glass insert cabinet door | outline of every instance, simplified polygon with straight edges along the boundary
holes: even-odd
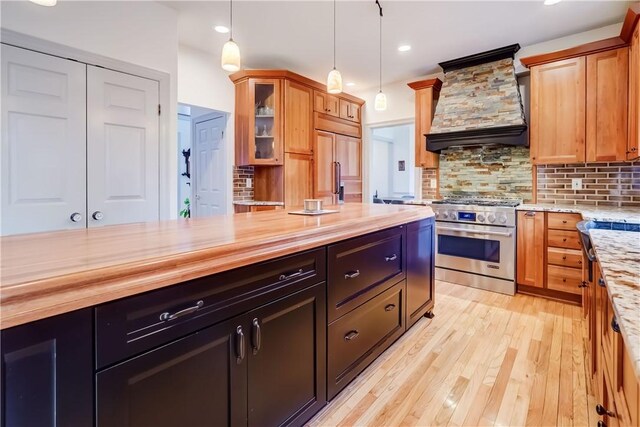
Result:
[[[249,153],[253,164],[281,165],[283,161],[282,148],[282,122],[281,81],[276,79],[251,79],[249,87],[251,100],[251,107],[249,130]]]

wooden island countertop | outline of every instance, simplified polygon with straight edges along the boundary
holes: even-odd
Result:
[[[284,210],[192,219],[132,224],[89,229],[0,237],[1,256],[0,277],[0,329],[7,328],[228,270],[275,258],[433,216],[431,208],[404,205],[346,204],[331,209],[339,209],[339,213],[317,216],[288,215]]]

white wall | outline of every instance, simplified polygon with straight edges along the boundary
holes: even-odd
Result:
[[[177,132],[177,69],[178,55],[177,12],[156,2],[140,1],[61,1],[54,7],[42,7],[27,1],[2,1],[0,5],[0,24],[2,28],[106,57],[164,72],[170,75],[169,103],[170,103],[168,135],[172,135],[174,139]],[[166,160],[162,167],[164,171],[163,181],[170,194],[166,215],[175,218],[177,203],[177,184],[175,178],[177,170],[177,160],[175,143],[162,148]]]
[[[209,53],[183,45],[179,45],[178,52],[178,102],[191,105],[212,109],[220,112],[227,113],[227,123],[224,142],[227,146],[226,154],[229,167],[227,174],[227,212],[233,212],[233,171],[231,165],[235,162],[234,151],[234,121],[235,87],[229,78],[229,74],[220,67],[220,59]]]

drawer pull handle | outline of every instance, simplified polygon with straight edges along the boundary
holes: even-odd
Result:
[[[597,404],[595,410],[596,408],[596,413],[601,416],[607,415],[609,417],[615,417],[615,414],[612,412],[606,409],[603,405],[599,404]]]
[[[290,279],[296,277],[297,277],[303,274],[303,270],[302,268],[296,271],[297,272],[284,273],[279,276],[279,280],[281,281]]]
[[[387,304],[389,305],[385,306],[385,311],[388,312],[389,312],[395,309],[395,304]]]
[[[563,238],[563,242],[566,242],[568,240],[565,238]]]
[[[252,343],[253,355],[257,354],[261,347],[261,329],[258,318],[254,318],[252,322]]]
[[[345,279],[352,279],[357,277],[360,275],[360,271],[358,270],[353,271],[355,272],[346,273],[345,275]]]
[[[346,341],[350,341],[358,337],[359,335],[359,331],[355,330],[352,330],[346,334],[344,338]]]
[[[599,278],[598,281],[599,286],[604,287],[602,288],[606,287],[606,284],[603,278]]]
[[[389,262],[390,261],[395,261],[397,259],[397,255],[395,254],[394,254],[390,256],[385,256],[385,261]]]
[[[564,260],[566,260],[566,255],[561,258]]]
[[[568,222],[565,220],[563,220],[562,223],[565,224]]]
[[[530,217],[534,217],[536,214],[536,212],[527,212],[526,211],[525,216]]]
[[[561,279],[564,281],[562,282],[566,282],[566,278]]]
[[[611,322],[611,327],[614,332],[619,333],[620,333],[620,328],[615,316],[613,316]]]
[[[245,350],[244,335],[243,331],[242,326],[238,326],[236,330],[236,349],[237,363],[240,364],[243,360],[245,356]]]
[[[159,318],[162,321],[170,321],[175,319],[195,312],[204,306],[204,302],[200,299],[195,305],[179,311],[172,314],[168,312],[165,312],[160,315]]]

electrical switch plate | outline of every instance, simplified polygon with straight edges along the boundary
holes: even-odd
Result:
[[[250,178],[246,178],[246,187],[251,188],[252,186],[252,179]]]
[[[582,185],[582,179],[580,178],[573,178],[571,182],[571,188],[574,190],[579,190],[583,188]]]
[[[432,188],[436,188],[437,184],[437,180],[435,179],[430,179],[430,187]]]

